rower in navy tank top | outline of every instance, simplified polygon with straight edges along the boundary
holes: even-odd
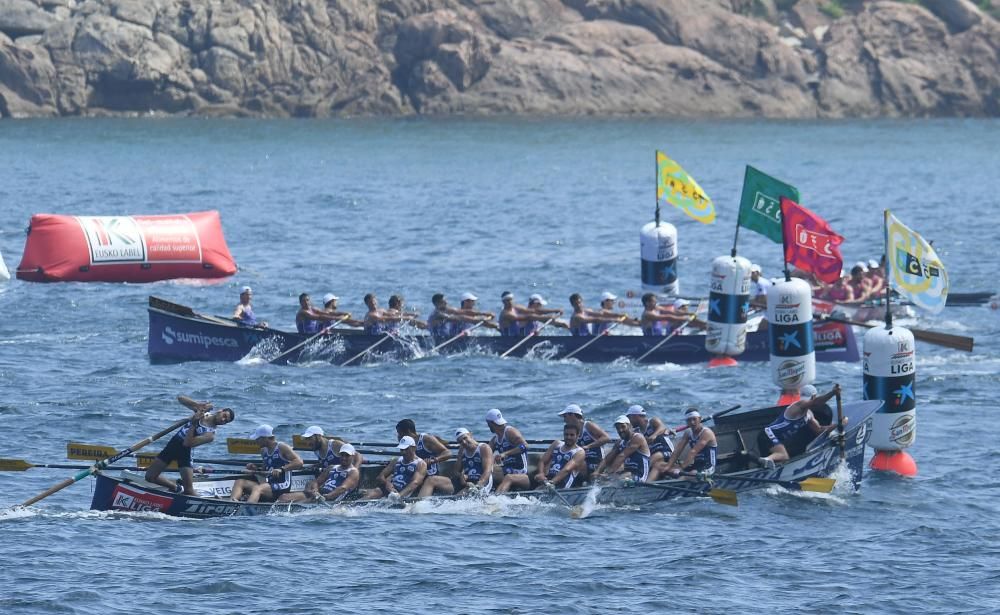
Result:
[[[594,472],[603,459],[603,450],[599,447],[586,448],[590,445],[597,441],[589,430],[590,421],[584,421],[583,428],[578,440],[578,444],[584,448],[587,467],[589,472]]]
[[[344,483],[352,473],[357,472],[357,469],[352,466],[342,467],[339,463],[330,468],[329,474],[320,491],[321,494],[326,494],[333,491],[343,485]],[[356,487],[348,491],[341,497],[346,497],[352,495],[357,489]]]
[[[428,317],[426,322],[428,332],[436,338],[447,338],[452,336],[452,324],[438,308],[435,308]]]
[[[407,462],[402,458],[398,458],[395,464],[391,480],[394,488],[398,491],[403,490],[413,479],[418,469],[420,458],[415,458],[412,462]]]
[[[644,482],[648,478],[650,457],[638,450],[627,457],[624,462],[623,468],[631,473],[634,479],[640,482]],[[628,444],[627,442],[619,442],[617,448],[620,453],[626,449]]]
[[[473,483],[478,482],[483,475],[483,463],[482,450],[481,446],[477,446],[473,454],[469,456],[463,449],[462,456],[462,471],[467,477],[468,481]]]
[[[428,449],[425,445],[424,440],[427,433],[421,433],[418,438],[416,444],[416,453],[419,458],[424,459],[427,464],[427,475],[428,477],[437,475],[439,470],[436,453]]]
[[[595,334],[592,331],[592,327],[596,327],[598,323],[592,325],[588,324],[581,324],[577,326],[570,328],[570,332],[572,336],[583,337],[591,337]]]
[[[273,450],[269,450],[266,446],[261,448],[261,454],[263,461],[265,470],[269,473],[273,470],[282,470],[287,465],[291,463],[291,460],[285,458],[279,446],[275,446]],[[291,484],[291,473],[283,471],[279,477],[268,476],[267,482],[276,490],[287,490]]]
[[[717,459],[717,444],[715,445],[706,445],[696,454],[691,464],[684,468],[685,471],[714,472]],[[705,428],[702,427],[696,431],[692,429],[687,432],[687,444],[690,449],[694,449]]]
[[[567,450],[565,442],[560,441],[559,444],[551,454],[551,460],[547,478],[551,479],[557,475],[573,458],[577,453],[583,450],[580,446],[576,445]],[[556,485],[558,488],[568,488],[573,486],[579,473],[574,471],[569,473],[561,483]]]
[[[647,326],[642,328],[643,336],[662,337],[668,335],[671,327],[662,321],[653,321]]]
[[[807,410],[805,414],[795,419],[790,419],[786,417],[787,410],[776,419],[769,425],[765,427],[764,432],[774,445],[780,444],[792,438],[812,420],[813,416],[810,410]]]
[[[528,465],[526,451],[522,450],[520,454],[513,455],[504,457],[502,463],[503,470],[505,474],[526,474]],[[507,434],[509,427],[504,425],[502,435],[498,437],[494,435],[493,440],[496,445],[491,447],[501,455],[519,447],[510,441]]]

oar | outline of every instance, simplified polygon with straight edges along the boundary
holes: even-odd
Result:
[[[736,405],[711,415],[709,417],[702,419],[703,423],[719,418],[740,408],[742,404],[736,404]],[[678,433],[688,428],[687,424],[673,429],[673,431]]]
[[[571,358],[594,343],[603,336],[609,334],[611,330],[618,326],[625,318],[624,316],[609,327],[600,334],[594,337],[578,348],[564,357],[563,360]]]
[[[837,411],[837,428],[838,432],[837,441],[839,451],[839,455],[841,462],[844,462],[846,458],[845,443],[845,432],[843,422],[843,409],[841,392],[838,386],[835,392]]]
[[[500,358],[504,358],[506,357],[533,337],[537,336],[541,330],[557,319],[558,316],[554,316],[545,322],[530,334],[526,336],[520,341],[502,354],[501,353]]]
[[[322,335],[326,334],[328,330],[345,321],[349,317],[345,316],[339,320],[325,327],[315,334],[269,361],[269,363],[273,364],[314,340]]]
[[[183,418],[165,429],[140,441],[110,457],[94,464],[87,469],[79,472],[75,475],[52,487],[38,495],[31,498],[21,505],[29,506],[81,480],[114,463],[179,428],[188,422],[190,418]]]
[[[656,344],[648,351],[636,359],[637,364],[640,362],[646,357],[658,349],[688,326],[696,318],[696,314],[692,314],[685,323],[673,331],[662,340]]]
[[[54,463],[38,464],[19,459],[0,459],[0,471],[24,471],[34,468],[65,469],[81,470],[90,468],[92,466],[77,464],[64,464]],[[102,469],[108,470],[121,471],[131,471],[136,472],[146,470],[148,466],[108,466]],[[231,473],[231,470],[218,470],[210,468],[201,468],[196,473],[205,474]],[[177,472],[176,468],[164,470],[166,471]]]
[[[915,339],[945,347],[968,352],[972,352],[974,344],[974,338],[965,336],[956,335],[935,331],[906,327],[913,335]],[[868,328],[873,328],[881,325],[840,318],[832,316],[825,316],[827,320]]]
[[[581,518],[583,514],[583,506],[575,506],[571,505],[552,483],[546,483],[546,490],[560,500],[569,510],[571,518]]]
[[[740,481],[754,482],[772,484],[776,484],[791,490],[797,490],[822,493],[830,493],[837,482],[833,479],[818,477],[811,477],[799,480],[786,480],[750,477],[728,474],[719,474],[710,477],[714,479],[728,479]]]
[[[738,500],[736,491],[715,488],[711,488],[707,492],[696,489],[670,485],[663,485],[655,483],[635,483],[632,487],[644,487],[664,490],[677,491],[697,496],[706,496],[710,497],[717,503],[730,506],[738,506]]]
[[[461,338],[466,336],[474,330],[485,324],[486,321],[481,321],[469,328],[464,330],[445,341],[437,345],[430,349],[429,353],[433,353]]]
[[[393,338],[392,334],[387,332],[383,337],[369,346],[361,352],[340,364],[341,367],[346,366],[370,352],[383,343]]]

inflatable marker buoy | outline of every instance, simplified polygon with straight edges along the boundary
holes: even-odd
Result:
[[[10,279],[9,271],[3,259],[2,254],[0,254],[0,281],[5,281]]]
[[[884,401],[883,406],[873,417],[872,434],[868,444],[877,452],[871,463],[872,469],[892,471],[905,476],[914,476],[917,472],[916,462],[903,450],[912,445],[916,436],[915,395],[915,346],[913,334],[907,329],[897,326],[887,329],[884,324],[868,331],[864,336],[863,351],[863,399]]]
[[[225,241],[218,211],[181,214],[137,216],[75,216],[40,214],[32,216],[23,256],[16,273],[18,279],[39,282],[71,281],[146,282],[179,278],[219,278],[233,275],[237,269]]]
[[[642,286],[644,290],[660,294],[675,295],[679,292],[679,286],[677,270],[677,231],[673,225],[665,222],[651,222],[642,227],[640,234],[641,272]]]
[[[746,349],[746,323],[749,306],[750,276],[751,263],[743,257],[721,256],[713,260],[711,273],[709,303],[705,344],[706,350],[717,355],[735,356],[741,354]],[[720,361],[714,366],[720,366],[724,362]]]
[[[770,352],[770,364],[773,380],[784,392],[797,392],[803,386],[815,381],[815,359],[813,330],[811,289],[808,283],[798,277],[790,280],[779,280],[767,292],[767,312]]]

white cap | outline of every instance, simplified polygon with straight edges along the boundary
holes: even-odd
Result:
[[[461,295],[461,301],[466,301],[470,300],[473,301],[477,301],[478,299],[479,298],[470,292],[466,292]]]
[[[868,262],[868,266],[870,270],[871,269],[878,268],[880,264],[879,263],[878,261],[874,259],[870,259]]]
[[[340,298],[332,293],[328,293],[323,296],[323,304],[325,305],[329,303],[334,300],[338,300]]]
[[[404,436],[399,442],[397,448],[403,450],[417,446],[413,438],[409,436]]]
[[[602,302],[608,300],[616,300],[618,297],[612,293],[607,291],[604,291],[601,296],[601,300]]]
[[[762,269],[760,265],[755,263],[751,265],[750,271],[751,273],[755,272],[760,274],[761,272],[762,274]]]
[[[514,294],[509,291],[505,291],[501,296],[501,300],[504,301],[509,300],[507,299],[512,300],[514,299]]]
[[[304,438],[310,437],[316,435],[324,435],[324,430],[320,426],[314,425],[307,428],[300,436]]]
[[[254,431],[251,435],[249,439],[255,439],[264,437],[267,438],[273,437],[273,430],[272,426],[265,424],[260,424]]]
[[[252,293],[252,288],[249,286],[244,286],[241,291],[241,295],[242,294]]]
[[[867,267],[865,262],[861,261],[858,261],[853,265],[852,269],[858,267],[860,267],[863,271],[867,271]]]
[[[462,437],[461,436],[472,433],[469,430],[463,427],[464,428],[458,428],[455,433],[456,440],[457,440]]]
[[[345,443],[340,447],[339,455],[343,455],[345,454],[352,455],[356,454],[356,449],[349,443]]]
[[[568,414],[575,414],[583,417],[583,412],[580,406],[576,404],[569,404],[561,411],[559,413],[560,416]]]
[[[818,394],[817,388],[811,384],[805,384],[800,390],[800,397],[807,399],[810,399]]]
[[[485,420],[498,425],[503,425],[507,424],[507,422],[502,415],[501,411],[498,409],[491,409],[486,413]]]
[[[642,416],[646,415],[644,408],[640,405],[636,404],[629,407],[626,412],[625,416],[642,415]]]
[[[616,424],[622,424],[630,427],[632,425],[631,424],[627,416],[623,415],[619,415],[614,422]]]
[[[685,307],[689,305],[689,303],[686,299],[679,298],[674,301],[673,306],[676,308],[680,308]]]
[[[690,408],[686,410],[684,415],[685,419],[694,418],[701,418],[699,411],[695,408]]]
[[[539,294],[536,293],[529,296],[529,303],[533,302],[537,302],[543,306],[547,305],[547,301]]]

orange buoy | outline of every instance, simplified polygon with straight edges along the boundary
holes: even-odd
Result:
[[[878,450],[870,462],[870,468],[877,471],[894,472],[902,476],[911,477],[916,476],[918,472],[915,460],[906,452],[902,450],[897,451],[883,450]]]
[[[710,359],[708,366],[709,368],[724,367],[733,367],[739,365],[735,358],[728,356],[717,356]]]
[[[786,406],[796,402],[800,400],[801,396],[798,390],[793,390],[791,391],[783,391],[776,404],[778,406]]]

